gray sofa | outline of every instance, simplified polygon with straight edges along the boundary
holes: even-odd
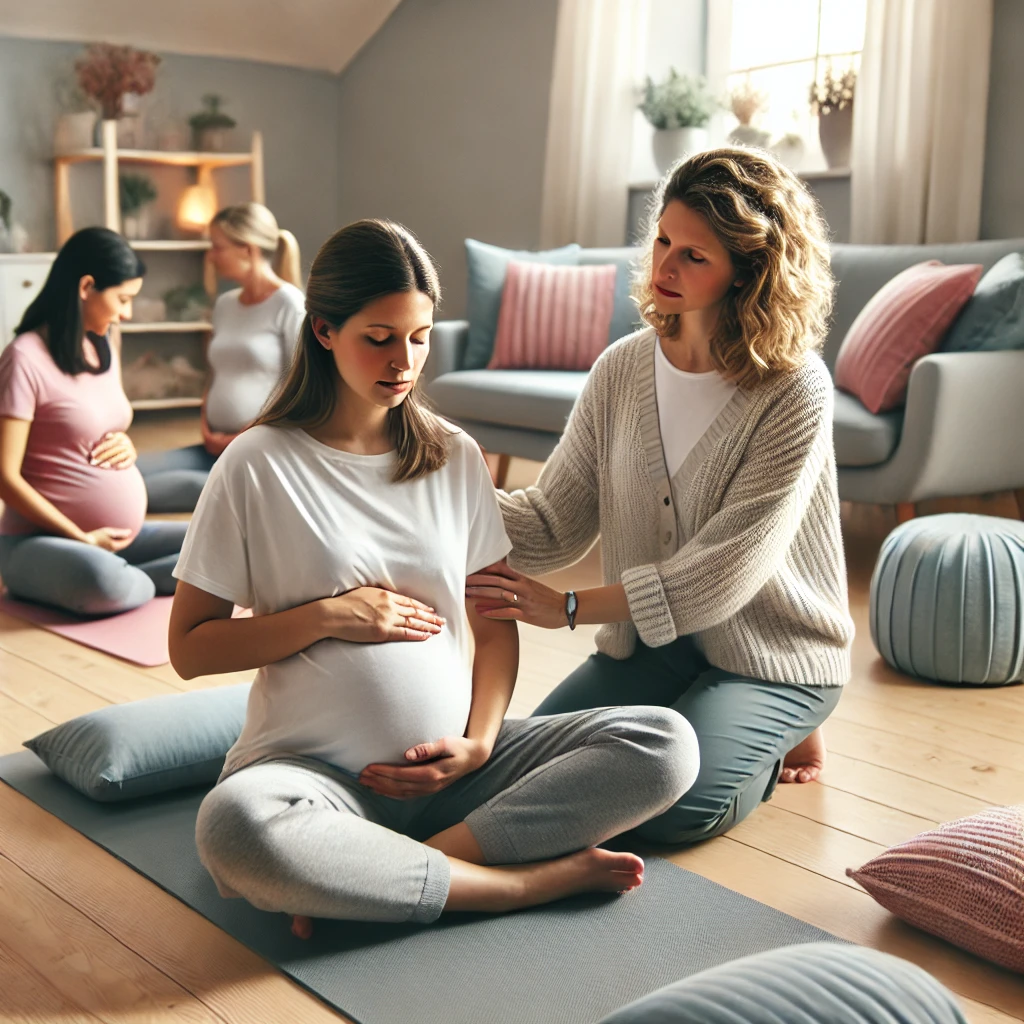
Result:
[[[872,415],[855,397],[836,391],[834,430],[841,499],[859,502],[898,505],[901,520],[912,516],[914,504],[925,499],[1024,489],[1024,350],[974,353],[938,353],[920,359],[912,370],[905,409]],[[464,427],[487,451],[542,461],[553,451],[586,375],[574,372],[518,370],[461,370],[468,329],[467,321],[441,321],[434,326],[431,353],[425,372],[428,394],[440,412]],[[1009,252],[1024,250],[1024,238],[947,245],[899,246],[834,245],[831,264],[837,283],[833,323],[822,355],[831,371],[842,339],[860,310],[882,285],[908,266],[932,258],[948,263],[980,263],[987,269]],[[618,262],[623,276],[634,249],[582,250],[581,262]]]

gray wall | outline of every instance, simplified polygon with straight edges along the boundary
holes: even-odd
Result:
[[[338,133],[338,84],[336,76],[253,62],[165,55],[159,70],[156,90],[147,100],[151,123],[169,115],[184,118],[199,108],[201,95],[211,91],[225,96],[225,108],[238,120],[238,141],[247,148],[252,129],[264,132],[266,200],[282,225],[297,234],[307,268],[318,246],[337,223],[339,186],[336,160]],[[53,126],[57,111],[55,79],[68,71],[81,45],[0,37],[0,187],[12,196],[15,216],[29,231],[34,249],[51,249],[54,243],[52,151]],[[98,216],[99,177],[95,166],[72,169],[76,213],[95,220]],[[233,173],[225,188],[245,198],[245,177]],[[159,188],[162,175],[152,174]]]
[[[1024,62],[1021,58],[1021,49],[1024,44],[1024,4],[1017,0],[995,0],[993,42],[991,54],[989,102],[986,135],[984,182],[981,221],[981,238],[1024,237],[1024,101]]]
[[[542,181],[558,0],[405,0],[342,75],[339,96],[339,224],[366,216],[388,216],[412,229],[440,264],[445,297],[442,315],[447,318],[463,315],[465,304],[464,237],[473,237],[511,247],[533,247],[538,244]]]

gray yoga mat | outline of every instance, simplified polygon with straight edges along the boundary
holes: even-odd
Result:
[[[611,1011],[664,985],[705,969],[749,954],[796,943],[838,938],[658,858],[648,858],[644,885],[625,896],[586,896],[502,916],[451,915],[430,926],[383,925],[317,920],[309,942],[292,937],[284,915],[261,912],[240,900],[223,900],[199,862],[194,842],[194,822],[204,790],[191,790],[119,804],[100,804],[82,796],[51,774],[34,754],[23,752],[0,757],[0,779],[209,919],[330,1005],[362,1024],[387,1024],[414,1019],[418,1024],[594,1024]]]

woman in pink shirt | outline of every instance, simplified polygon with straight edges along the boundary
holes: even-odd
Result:
[[[27,310],[13,340],[0,355],[0,496],[5,508],[0,523],[0,577],[12,597],[46,604],[84,615],[109,615],[140,606],[158,593],[173,594],[175,582],[171,575],[188,525],[182,522],[146,522],[146,488],[135,463],[136,451],[125,433],[133,415],[121,383],[119,322],[131,317],[132,299],[139,293],[146,268],[123,237],[105,228],[86,228],[73,235],[58,253],[42,291]]]

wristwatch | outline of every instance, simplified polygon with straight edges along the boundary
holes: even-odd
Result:
[[[566,603],[565,607],[568,623],[570,630],[574,630],[576,624],[575,620],[578,606],[577,594],[571,590],[566,593]]]

